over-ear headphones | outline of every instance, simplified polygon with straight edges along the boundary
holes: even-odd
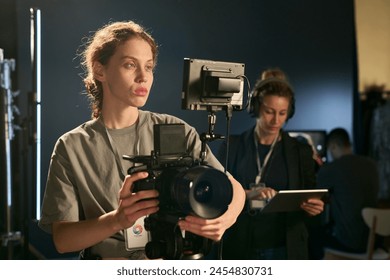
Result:
[[[265,95],[269,95],[278,94],[289,91],[291,95],[283,95],[281,96],[291,97],[289,106],[289,110],[287,120],[293,117],[295,110],[295,101],[294,92],[290,84],[285,80],[276,77],[266,78],[267,79],[260,80],[256,83],[250,95],[248,107],[248,113],[253,117],[257,118],[259,115],[259,110],[262,102]]]

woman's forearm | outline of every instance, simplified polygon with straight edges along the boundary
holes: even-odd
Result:
[[[233,198],[231,204],[230,204],[227,212],[230,215],[237,218],[238,216],[241,212],[245,204],[246,195],[244,190],[240,183],[235,179],[231,176],[229,176],[229,180],[231,181],[233,189]]]
[[[65,253],[79,251],[94,245],[111,236],[120,230],[116,221],[114,213],[110,212],[99,217],[99,218],[82,221],[73,222],[67,221],[62,221],[54,222],[52,226],[53,240],[57,251],[61,253]]]

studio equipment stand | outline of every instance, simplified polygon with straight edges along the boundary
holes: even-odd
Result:
[[[14,226],[12,222],[13,218],[13,183],[12,160],[12,141],[15,135],[14,131],[20,128],[13,123],[14,117],[14,113],[19,114],[19,110],[14,103],[14,98],[19,93],[11,91],[11,72],[15,70],[15,59],[4,59],[4,54],[2,49],[0,49],[0,65],[1,105],[2,114],[1,115],[3,121],[2,124],[2,151],[4,151],[4,155],[1,159],[4,167],[4,171],[5,175],[2,179],[2,186],[4,179],[5,185],[4,191],[2,189],[2,194],[5,199],[5,205],[4,209],[5,217],[4,224],[5,231],[1,233],[1,247],[7,249],[7,259],[12,259],[13,255],[13,247],[21,241],[22,237],[21,232],[13,230]]]

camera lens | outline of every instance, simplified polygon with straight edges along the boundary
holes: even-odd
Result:
[[[199,202],[202,203],[207,203],[211,201],[212,197],[212,189],[209,182],[205,181],[206,182],[202,182],[198,183],[195,187],[194,194],[194,199]]]
[[[226,211],[231,201],[233,193],[231,183],[225,173],[211,167],[202,165],[203,166],[196,166],[182,172],[176,176],[176,180],[173,182],[173,186],[171,194],[171,198],[182,212],[194,214],[200,217],[210,219],[218,217]]]

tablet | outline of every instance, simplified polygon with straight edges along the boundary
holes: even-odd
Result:
[[[328,189],[303,189],[301,190],[282,190],[277,193],[261,210],[262,213],[275,212],[288,212],[297,211],[301,210],[300,206],[303,202],[309,200],[307,199],[315,198],[324,200],[328,194]]]

